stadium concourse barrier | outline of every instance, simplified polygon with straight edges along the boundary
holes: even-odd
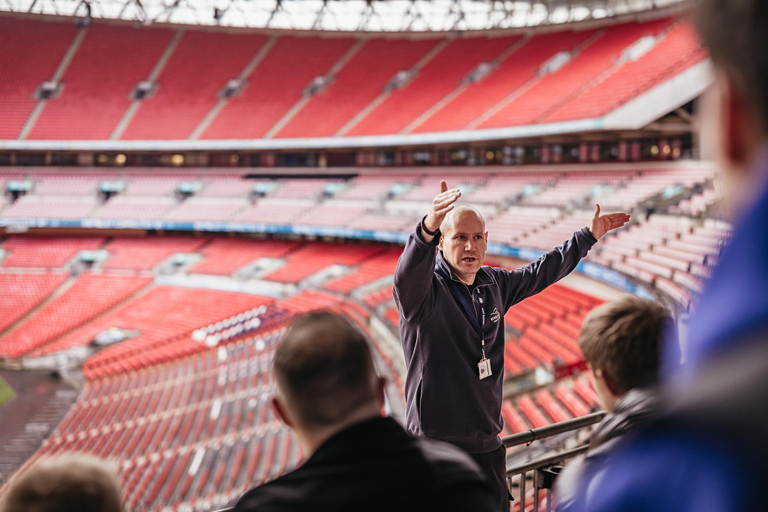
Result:
[[[510,490],[518,489],[518,498],[512,506],[512,512],[524,512],[528,510],[527,504],[528,500],[532,500],[532,511],[538,512],[541,503],[545,502],[547,512],[552,510],[552,489],[554,481],[562,466],[557,465],[567,460],[584,453],[588,450],[590,444],[581,444],[578,446],[530,461],[507,467],[507,480]],[[503,444],[508,449],[523,445],[530,446],[533,442],[550,438],[557,435],[577,432],[598,423],[605,417],[606,413],[602,411],[550,425],[517,433],[502,439]],[[532,490],[528,493],[527,486],[528,479],[532,480]]]

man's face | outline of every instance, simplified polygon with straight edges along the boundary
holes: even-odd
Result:
[[[439,247],[448,263],[460,279],[467,284],[471,284],[482,265],[487,247],[487,232],[484,232],[484,223],[473,210],[464,210],[456,213],[446,225],[439,242]]]

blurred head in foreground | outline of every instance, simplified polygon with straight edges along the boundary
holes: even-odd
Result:
[[[768,138],[768,31],[764,30],[768,17],[768,3],[762,0],[701,0],[697,9],[696,24],[714,65],[714,84],[702,98],[702,148],[705,157],[717,159],[726,187],[726,198],[734,213],[741,213],[762,189],[756,185],[764,182],[767,169],[757,164]]]
[[[381,415],[381,410],[384,403],[384,379],[377,376],[368,342],[362,333],[343,317],[327,311],[315,311],[296,318],[276,349],[275,360],[276,392],[272,402],[278,416],[294,430],[306,456],[311,455],[328,437],[352,424]]]
[[[0,504],[0,512],[121,512],[121,502],[118,477],[115,468],[100,459],[83,455],[66,455],[64,456],[39,460],[12,482]]]

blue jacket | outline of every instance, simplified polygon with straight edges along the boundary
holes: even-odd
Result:
[[[563,245],[544,255],[537,261],[523,268],[511,271],[483,266],[477,274],[473,286],[469,287],[459,281],[436,248],[440,234],[430,244],[424,241],[418,230],[410,236],[395,272],[394,295],[400,314],[400,332],[408,371],[405,385],[407,408],[407,430],[414,434],[450,442],[472,453],[486,453],[502,446],[499,436],[503,423],[501,413],[504,367],[504,315],[511,306],[541,291],[570,273],[596,242],[587,228],[582,229]],[[482,330],[486,356],[490,360],[492,376],[479,380],[478,364],[482,356],[481,338],[478,329]],[[468,305],[474,304],[477,316],[471,319],[452,291],[452,287],[464,296]]]
[[[596,512],[619,511],[697,512],[766,510],[764,486],[768,480],[766,431],[768,425],[768,159],[767,152],[761,162],[762,183],[756,183],[754,199],[737,223],[731,243],[722,252],[719,264],[706,288],[690,325],[686,363],[665,387],[665,409],[661,417],[617,450],[599,482],[587,479],[590,484],[582,489],[577,504],[559,509]]]

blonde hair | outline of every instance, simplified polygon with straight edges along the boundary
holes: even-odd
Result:
[[[64,512],[68,511],[87,512],[118,512],[122,511],[119,483],[116,467],[100,459],[90,456],[77,454],[40,459],[12,481],[0,505],[0,512]]]

